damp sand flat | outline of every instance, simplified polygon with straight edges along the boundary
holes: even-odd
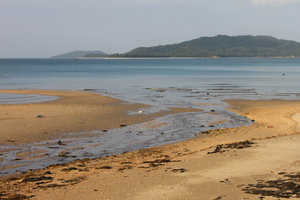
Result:
[[[150,120],[160,116],[181,112],[195,111],[198,109],[184,109],[176,108],[165,111],[155,113],[151,115],[128,115],[128,110],[134,110],[138,111],[138,109],[148,107],[147,105],[141,104],[126,103],[122,101],[92,93],[84,92],[58,91],[34,90],[1,90],[0,93],[25,94],[31,94],[52,96],[59,97],[59,99],[48,102],[28,104],[8,105],[0,105],[0,144],[23,143],[34,142],[51,139],[62,133],[110,129],[120,127],[120,124],[134,124]]]
[[[298,151],[300,147],[299,143],[300,139],[295,133],[300,119],[295,114],[300,113],[300,101],[242,101],[234,100],[229,103],[234,106],[230,108],[236,112],[247,116],[257,122],[251,126],[211,131],[204,137],[196,138],[186,141],[154,148],[125,153],[120,155],[97,159],[77,161],[57,166],[50,167],[44,170],[29,172],[22,176],[10,178],[8,182],[2,182],[1,186],[2,190],[1,194],[5,197],[21,196],[36,199],[80,199],[84,198],[95,199],[202,199],[257,199],[261,198],[272,199],[285,198],[296,199],[299,194],[299,182],[298,178],[300,170]]]
[[[203,110],[192,108],[173,108],[161,111],[157,108],[153,111],[153,107],[141,104],[129,104],[118,100],[92,93],[84,92],[21,90],[10,90],[4,92],[46,95],[55,95],[59,97],[58,100],[50,102],[26,104],[22,105],[2,105],[2,107],[7,113],[3,113],[2,122],[2,138],[6,144],[1,146],[1,164],[1,176],[25,171],[29,169],[37,169],[46,167],[50,165],[64,163],[79,159],[90,158],[96,158],[130,151],[173,143],[189,139],[195,136],[206,135],[208,130],[240,126],[250,124],[250,120],[244,117],[222,110]],[[10,136],[5,138],[5,133]],[[127,109],[131,109],[129,113]],[[148,122],[140,123],[144,121]]]

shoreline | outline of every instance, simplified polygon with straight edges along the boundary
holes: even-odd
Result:
[[[238,58],[246,58],[261,59],[265,59],[276,58],[274,59],[281,58],[285,58],[289,59],[300,58],[300,57],[292,57],[288,56],[284,57],[285,56],[279,57],[281,56],[271,57],[221,57],[215,56],[217,57],[83,57],[73,58],[76,60],[113,60],[122,60],[126,59],[131,60],[148,59],[222,59],[227,58],[231,59]],[[49,59],[51,59],[50,57]]]
[[[300,148],[300,136],[295,134],[300,132],[299,128],[300,120],[300,101],[276,100],[226,100],[230,105],[230,110],[253,119],[256,123],[246,127],[213,130],[203,137],[197,137],[185,141],[153,148],[145,149],[102,158],[81,160],[61,165],[55,165],[41,170],[29,171],[23,175],[15,176],[2,181],[0,188],[5,197],[12,197],[16,195],[21,195],[35,199],[50,199],[55,197],[59,199],[80,199],[84,198],[95,199],[176,199],[180,198],[185,199],[240,199],[245,198],[256,199],[260,196],[277,199],[280,195],[280,190],[276,193],[258,192],[258,188],[247,189],[247,184],[252,184],[259,179],[267,181],[283,176],[282,170],[288,175],[300,171],[297,152]],[[217,150],[218,145],[222,152],[210,153]]]
[[[32,103],[22,104],[4,104],[0,105],[1,112],[0,115],[0,145],[7,144],[28,143],[41,141],[58,138],[61,134],[71,132],[85,132],[97,130],[107,130],[120,127],[120,125],[131,125],[152,120],[158,117],[184,112],[196,112],[201,110],[196,109],[182,108],[168,108],[171,109],[150,114],[138,114],[139,109],[148,108],[151,106],[143,104],[131,103],[94,93],[83,91],[39,90],[0,90],[1,93],[26,94],[30,94],[52,96],[58,97],[58,99],[52,101]],[[129,115],[128,111],[136,111],[137,114]]]

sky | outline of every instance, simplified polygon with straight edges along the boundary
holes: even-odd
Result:
[[[300,0],[0,0],[0,58],[46,58],[63,53],[75,50],[99,50],[109,53],[123,53],[142,46],[146,47],[151,46],[177,43],[205,36],[226,35],[268,35],[283,39],[295,40],[300,42],[300,28],[299,24],[300,14]]]

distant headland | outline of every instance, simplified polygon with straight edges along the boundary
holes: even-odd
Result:
[[[175,44],[162,45],[151,47],[140,47],[123,54],[111,54],[109,55],[103,52],[98,53],[96,52],[86,52],[77,57],[72,51],[72,58],[92,59],[103,58],[154,58],[184,58],[207,57],[217,58],[220,57],[300,57],[300,43],[295,41],[279,39],[271,36],[253,36],[249,35],[237,36],[218,35],[213,37],[201,37],[196,39]],[[65,54],[58,56],[61,57],[67,55]],[[59,58],[56,56],[52,58]]]
[[[71,52],[70,52],[58,55],[52,57],[50,58],[57,59],[74,59],[84,57],[105,57],[109,55],[102,51],[73,51]]]

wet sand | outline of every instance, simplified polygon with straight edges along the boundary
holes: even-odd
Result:
[[[29,94],[53,96],[60,97],[56,100],[47,102],[27,104],[5,105],[0,105],[0,144],[23,143],[35,142],[58,138],[61,133],[76,132],[98,130],[106,130],[120,127],[121,124],[128,125],[148,121],[157,117],[182,112],[200,111],[195,109],[176,108],[172,108],[168,111],[163,111],[152,114],[141,114],[129,115],[128,111],[137,111],[140,109],[149,107],[148,105],[140,104],[132,104],[108,97],[93,93],[86,92],[64,91],[34,90],[0,90],[0,93]]]
[[[280,199],[284,198],[295,199],[300,198],[300,161],[299,157],[300,143],[299,127],[300,121],[300,101],[259,101],[231,100],[226,102],[232,106],[228,109],[253,119],[257,123],[244,127],[209,131],[203,136],[186,141],[154,148],[125,153],[119,155],[95,159],[87,159],[61,165],[52,166],[42,170],[30,171],[23,175],[13,176],[3,180],[0,186],[0,197],[43,199],[213,199],[225,199],[229,200],[240,199]]]

